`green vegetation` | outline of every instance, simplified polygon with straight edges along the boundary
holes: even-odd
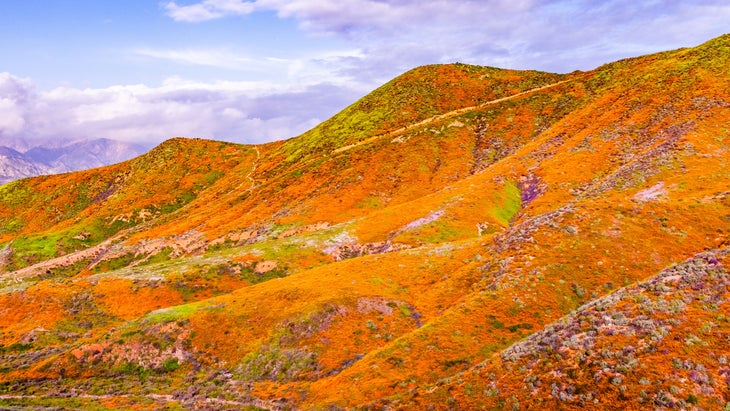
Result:
[[[55,257],[57,255],[59,247],[66,245],[59,240],[64,239],[64,233],[53,233],[51,234],[43,235],[23,236],[19,237],[13,241],[12,246],[15,260],[19,262],[11,266],[12,269],[18,268]]]
[[[183,320],[189,317],[204,307],[204,303],[198,302],[164,308],[151,312],[142,318],[142,321],[154,324],[159,323],[164,323]]]
[[[126,267],[132,262],[136,259],[135,255],[131,253],[122,256],[111,259],[105,260],[101,262],[94,267],[92,271],[97,273],[113,271],[119,269]]]
[[[6,347],[0,346],[0,353],[6,354],[8,353],[19,352],[23,352],[31,350],[33,348],[33,344],[14,343]]]
[[[501,223],[505,225],[509,225],[514,217],[521,209],[521,193],[518,187],[514,183],[507,181],[504,186],[504,190],[502,194],[502,205],[498,207],[493,208],[490,213]]]
[[[460,238],[464,238],[473,235],[473,229],[458,226],[444,217],[437,220],[417,229],[414,234],[416,235],[417,239],[426,244],[434,244],[452,241]]]
[[[164,362],[162,366],[162,371],[166,373],[174,372],[175,371],[180,368],[180,365],[177,358],[169,358],[164,361]]]
[[[316,354],[299,349],[289,348],[283,348],[276,345],[262,345],[259,349],[246,355],[238,367],[236,373],[239,378],[250,381],[259,381],[266,380],[282,382],[289,381],[294,381],[311,377],[317,368]]]

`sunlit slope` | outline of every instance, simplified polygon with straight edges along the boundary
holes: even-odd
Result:
[[[0,240],[8,244],[12,252],[5,264],[5,270],[9,271],[96,245],[125,229],[135,228],[174,212],[192,201],[203,191],[214,186],[215,181],[230,172],[244,173],[238,168],[251,166],[253,150],[233,144],[202,140],[172,139],[144,155],[120,164],[81,172],[47,176],[22,180],[0,187],[2,232]]]
[[[252,147],[175,139],[176,144],[219,148],[220,162],[190,155],[197,165],[223,173],[179,207],[133,224],[109,244],[104,255],[47,275],[40,257],[35,271],[6,271],[2,300],[2,391],[23,396],[52,396],[64,392],[133,394],[140,404],[151,401],[193,407],[293,409],[383,408],[430,408],[579,407],[643,409],[644,405],[721,407],[729,400],[720,353],[727,351],[726,252],[730,222],[728,148],[730,108],[730,37],[724,36],[698,47],[620,61],[589,72],[563,76],[463,66],[431,66],[409,72],[311,132],[292,140]],[[77,212],[47,228],[48,214],[25,214],[26,236],[83,224],[102,210]],[[403,112],[387,108],[405,104],[407,93],[423,94],[422,102]],[[669,378],[642,367],[660,356]],[[604,362],[610,369],[594,390],[587,387]],[[369,101],[384,114],[365,121]],[[656,342],[646,327],[662,330]],[[593,352],[587,356],[577,348],[587,344]]]
[[[568,77],[550,73],[531,71],[518,71],[461,64],[424,66],[412,70],[389,82],[307,133],[285,142],[279,150],[286,155],[287,163],[307,158],[316,157],[320,154],[416,123],[430,117],[466,107],[473,106],[557,82]]]

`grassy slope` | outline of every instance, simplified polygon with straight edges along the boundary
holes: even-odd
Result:
[[[349,143],[400,125],[399,114],[411,122],[433,115],[428,106],[448,110],[471,104],[485,73],[501,78],[507,93],[532,88],[536,80],[529,76],[512,86],[516,74],[461,66],[435,66],[422,69],[424,102],[413,114],[386,112],[353,135],[355,112],[322,125],[320,134],[262,147],[253,178],[257,188],[249,191],[251,163],[225,175],[196,201],[136,234],[134,241],[198,229],[212,238],[247,227],[261,230],[257,243],[208,253],[200,267],[182,267],[189,277],[166,274],[167,261],[151,268],[153,279],[126,272],[96,279],[31,285],[25,292],[4,295],[3,342],[16,342],[36,324],[53,329],[27,347],[6,348],[5,367],[24,366],[1,377],[7,382],[34,376],[96,376],[98,389],[145,392],[167,386],[182,388],[194,382],[203,394],[245,399],[252,395],[312,407],[329,405],[352,406],[427,386],[484,361],[590,300],[650,276],[670,264],[727,241],[728,187],[727,146],[728,76],[723,70],[730,55],[727,36],[696,48],[623,61],[606,66],[556,88],[409,131],[397,141],[378,140],[334,156],[320,156],[301,147],[327,148]],[[457,403],[500,406],[511,401],[525,402],[521,391],[474,389],[477,385],[445,380]],[[321,251],[348,241],[360,243],[391,241],[413,249],[334,262]],[[291,276],[241,289],[252,266],[233,262],[274,258]],[[461,81],[475,89],[452,103],[449,81],[430,89],[428,84],[462,73]],[[386,107],[393,89],[416,70],[378,91],[370,110]],[[423,396],[418,406],[443,405],[451,401],[440,387],[433,396]],[[151,310],[185,301],[202,302],[143,315]],[[722,401],[727,395],[694,395],[698,402]],[[302,229],[321,220],[335,225],[312,231]],[[304,159],[296,169],[280,161],[291,156]],[[136,299],[134,310],[111,294]],[[368,98],[347,109],[367,112]],[[32,361],[23,360],[27,349],[40,354]],[[226,294],[204,301],[215,288]],[[181,367],[164,366],[176,357]],[[496,379],[506,370],[494,365]],[[232,371],[222,378],[214,369]],[[130,350],[139,356],[119,358]],[[251,388],[235,381],[253,381]],[[484,98],[500,96],[498,89]],[[622,400],[637,405],[635,397]]]

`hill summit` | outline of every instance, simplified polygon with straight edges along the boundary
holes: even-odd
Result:
[[[618,61],[587,72],[558,74],[453,64],[420,67],[403,74],[298,138],[252,146],[196,139],[175,138],[132,160],[93,170],[21,180],[0,187],[0,406],[13,408],[132,409],[632,409],[727,409],[730,405],[730,303],[728,267],[730,248],[730,128],[730,34],[699,46]]]

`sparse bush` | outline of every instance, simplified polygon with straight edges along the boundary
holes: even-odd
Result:
[[[369,320],[365,323],[365,327],[371,331],[375,331],[378,330],[378,326],[371,320]]]
[[[177,358],[169,358],[164,361],[162,368],[163,372],[168,373],[173,372],[180,368],[180,365]]]

